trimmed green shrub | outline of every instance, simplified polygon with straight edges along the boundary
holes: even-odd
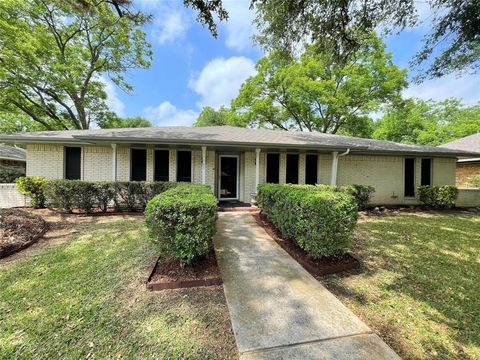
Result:
[[[96,198],[98,206],[102,212],[107,212],[109,205],[114,201],[115,197],[115,186],[113,182],[98,182],[94,183]]]
[[[4,168],[0,167],[0,183],[14,183],[17,178],[24,177],[26,172],[19,169],[12,169]]]
[[[451,185],[437,186],[431,185],[433,186],[422,186],[418,187],[417,191],[418,195],[420,201],[426,205],[435,208],[441,208],[445,209],[454,208],[458,194],[458,190],[455,186]]]
[[[168,256],[179,260],[183,263],[191,264],[194,259],[206,254],[212,245],[212,237],[215,232],[215,223],[217,207],[217,200],[213,195],[209,186],[203,185],[186,185],[182,184],[156,196],[148,202],[145,212],[145,219],[151,238],[159,247],[162,253]]]
[[[467,185],[470,187],[475,188],[480,188],[480,173],[479,175],[475,175],[468,178],[466,184]]]
[[[275,225],[285,238],[295,242],[313,258],[318,258],[324,256],[340,255],[349,250],[353,236],[353,232],[356,224],[358,207],[355,198],[351,195],[330,189],[322,189],[314,186],[302,185],[261,184],[258,188],[257,195],[257,202],[262,211],[266,212],[270,221]]]
[[[72,180],[57,179],[46,181],[44,187],[46,202],[49,207],[61,209],[71,212],[74,208],[89,213],[94,208],[98,207],[101,211],[106,212],[111,204],[114,204],[117,210],[126,209],[130,211],[143,210],[150,199],[157,194],[176,186],[178,183],[156,182],[124,182],[92,181]]]
[[[31,197],[31,205],[37,208],[44,208],[45,204],[44,185],[47,180],[42,177],[34,176],[32,177],[21,177],[16,179],[15,181],[17,189],[24,195]]]

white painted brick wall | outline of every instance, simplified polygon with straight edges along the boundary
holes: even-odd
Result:
[[[19,207],[28,206],[30,203],[30,199],[19,192],[14,184],[0,184],[0,208],[6,208]]]
[[[117,147],[117,180],[120,181],[129,181],[130,179],[130,157],[131,153],[129,147]]]
[[[27,165],[26,172],[27,176],[40,176],[53,179],[62,179],[64,176],[64,150],[63,146],[57,145],[51,145],[35,144],[33,145],[27,145],[26,149],[27,155]]]
[[[112,147],[88,146],[82,147],[82,178],[85,180],[91,181],[112,180]]]

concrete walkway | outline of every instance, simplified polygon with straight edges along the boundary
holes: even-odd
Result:
[[[224,283],[224,288],[233,328],[241,359],[249,360],[258,359],[400,359],[393,351],[359,319],[269,237],[248,212],[224,212],[219,214],[217,225],[217,233],[214,240],[220,268]]]

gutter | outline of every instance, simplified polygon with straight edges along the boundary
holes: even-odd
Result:
[[[350,148],[346,148],[348,149],[344,152],[340,154],[337,153],[339,152],[332,152],[332,156],[333,156],[332,160],[331,179],[331,185],[336,185],[337,183],[337,178],[338,162],[338,158],[348,155],[350,152]]]

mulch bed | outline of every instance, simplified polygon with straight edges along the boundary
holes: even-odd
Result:
[[[360,262],[355,257],[348,253],[341,256],[324,257],[319,259],[313,259],[302,249],[292,241],[287,240],[283,238],[279,230],[269,221],[267,216],[265,213],[257,212],[252,215],[258,224],[263,227],[268,234],[291,256],[310,273],[314,275],[327,275],[352,270],[360,268]]]
[[[40,216],[16,209],[0,209],[0,258],[5,257],[24,249],[36,242],[43,236],[47,229],[47,224]]]
[[[214,250],[212,249],[203,257],[197,260],[190,266],[182,266],[178,260],[166,259],[159,258],[152,270],[150,275],[147,280],[147,288],[153,291],[182,288],[217,285],[221,285],[222,281],[219,270]]]

